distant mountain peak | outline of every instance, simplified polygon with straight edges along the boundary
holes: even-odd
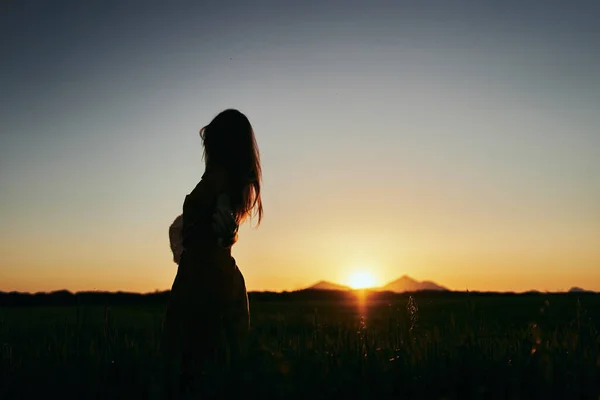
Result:
[[[351,290],[351,288],[347,286],[342,285],[327,281],[323,280],[320,281],[308,287],[307,289],[312,290],[323,290],[342,291],[346,291]]]
[[[401,277],[394,281],[395,282],[399,282],[403,281],[408,282],[417,282],[416,280],[409,276],[405,274],[406,275],[402,275]]]
[[[444,291],[449,290],[431,281],[424,281],[420,282],[409,276],[405,274],[399,278],[391,282],[380,288],[380,290],[386,291],[390,291],[399,293],[406,292],[410,292],[427,290]]]
[[[569,290],[570,293],[583,293],[592,292],[580,287],[571,287]]]
[[[381,287],[371,288],[371,290],[382,291],[389,291],[398,293],[422,291],[428,290],[435,291],[447,291],[448,289],[437,284],[431,281],[424,281],[420,282],[405,274],[399,278]],[[352,290],[350,287],[327,281],[321,280],[305,289],[313,290],[347,291]]]

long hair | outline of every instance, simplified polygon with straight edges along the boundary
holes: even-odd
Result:
[[[207,169],[217,165],[227,171],[230,185],[230,196],[234,215],[240,225],[248,217],[258,216],[258,226],[262,220],[263,210],[261,195],[261,187],[262,175],[259,151],[252,126],[246,116],[238,110],[228,109],[218,114],[211,122],[200,130],[200,135],[203,141],[204,151],[203,156],[205,160]]]

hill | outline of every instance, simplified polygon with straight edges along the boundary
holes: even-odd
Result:
[[[397,293],[424,291],[447,291],[448,289],[433,282],[429,281],[424,281],[420,282],[406,275],[405,275],[398,279],[388,283],[381,287],[369,288],[373,291],[387,291]],[[348,291],[353,289],[350,287],[327,281],[320,281],[304,290],[318,290],[341,291]]]
[[[305,289],[312,290],[322,290],[343,291],[347,291],[351,290],[351,288],[347,286],[341,285],[334,283],[326,281],[320,281]]]
[[[573,287],[569,289],[569,293],[593,293],[593,291],[591,291],[578,287]]]
[[[424,281],[420,282],[406,275],[396,280],[391,282],[380,288],[377,290],[385,291],[389,291],[397,293],[407,292],[424,291],[447,291],[448,289],[430,281]]]

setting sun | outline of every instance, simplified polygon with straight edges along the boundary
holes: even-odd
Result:
[[[370,273],[366,271],[354,271],[350,276],[348,281],[349,285],[352,289],[360,289],[369,288],[375,286],[375,280],[374,276]]]

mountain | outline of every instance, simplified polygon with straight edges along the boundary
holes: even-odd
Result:
[[[389,291],[398,293],[420,291],[426,290],[439,291],[445,291],[449,290],[430,281],[425,281],[419,282],[405,275],[400,278],[387,284],[382,287],[372,288],[369,290],[382,291]],[[321,290],[344,291],[352,290],[350,287],[326,281],[320,281],[315,284],[307,288],[309,290]]]
[[[590,291],[579,287],[573,287],[569,289],[569,293],[591,293],[594,291]]]
[[[351,288],[347,286],[341,285],[326,281],[320,281],[305,289],[312,290],[323,290],[342,291],[346,291],[351,290]]]
[[[407,292],[421,291],[425,290],[442,291],[449,290],[446,288],[438,285],[430,281],[425,281],[419,282],[406,275],[405,275],[400,278],[396,280],[391,282],[380,288],[377,290],[385,291],[389,291],[398,293]]]

